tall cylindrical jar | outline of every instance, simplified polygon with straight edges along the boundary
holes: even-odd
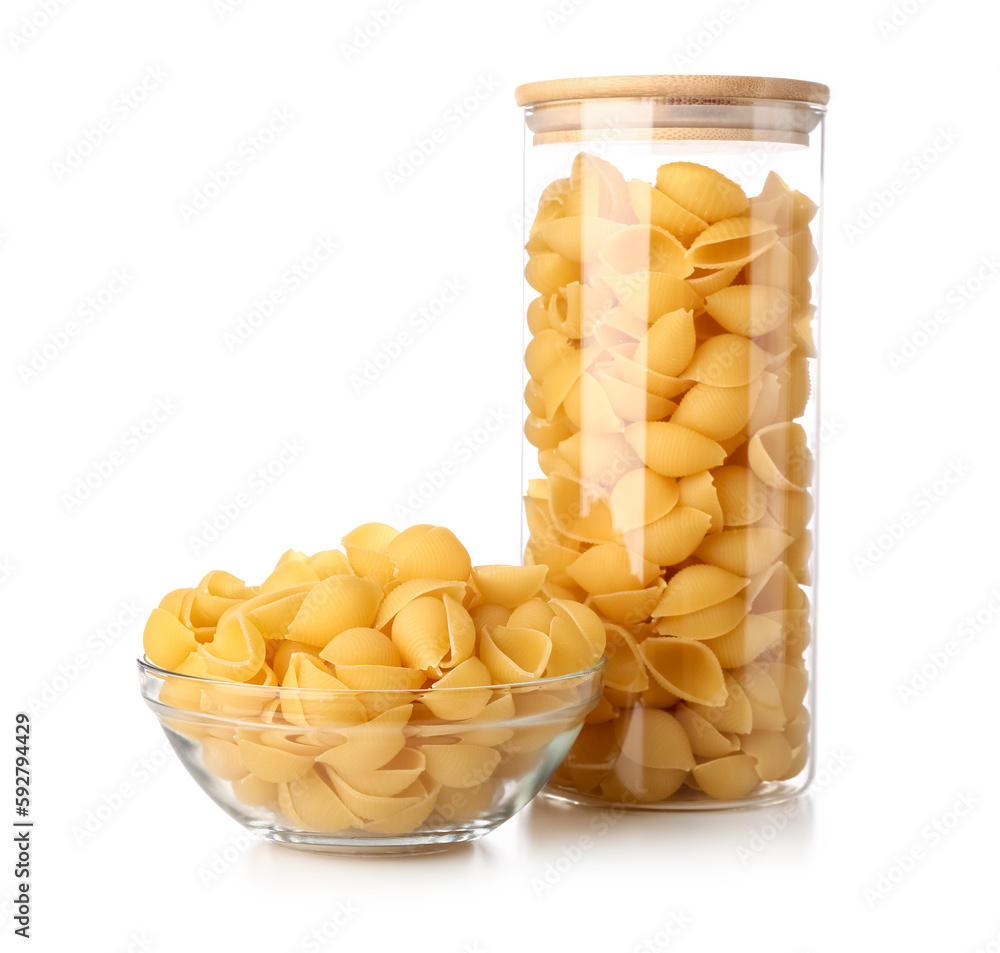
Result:
[[[812,773],[816,576],[817,327],[823,119],[830,90],[816,83],[759,77],[711,76],[628,76],[539,82],[516,91],[526,119],[525,562],[548,565],[548,594],[585,601],[606,621],[608,657],[603,698],[548,787],[549,794],[569,801],[667,809],[711,808],[777,801],[804,790]]]

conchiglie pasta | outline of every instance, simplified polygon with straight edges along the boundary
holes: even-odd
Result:
[[[712,565],[697,564],[680,569],[669,581],[661,599],[653,613],[654,617],[683,615],[716,605],[743,591],[749,583],[749,579]]]
[[[625,226],[599,217],[587,215],[557,218],[543,225],[538,232],[539,238],[554,252],[571,262],[581,263],[595,258],[600,250],[608,244],[616,234],[621,232]]]
[[[627,532],[624,536],[625,545],[648,560],[662,566],[674,565],[681,562],[698,549],[708,532],[712,517],[698,508],[678,505],[665,516],[645,527]]]
[[[695,551],[695,555],[705,563],[718,567],[738,576],[750,576],[761,571],[776,560],[793,541],[792,537],[780,530],[767,528],[746,527],[725,530],[705,537]]]
[[[633,762],[648,768],[690,770],[694,765],[694,759],[688,737],[682,726],[670,713],[654,709],[633,708],[615,723],[615,736],[622,753]]]
[[[777,228],[772,224],[745,217],[731,217],[710,225],[695,238],[687,252],[686,260],[692,268],[719,268],[748,264],[778,242]]]
[[[628,184],[633,211],[640,223],[655,225],[666,230],[683,241],[691,239],[707,226],[707,222],[688,211],[655,187],[638,179],[631,179]]]
[[[693,311],[683,308],[668,312],[657,318],[639,342],[631,360],[667,377],[676,377],[688,366],[695,352],[696,340]]]
[[[772,355],[744,336],[735,334],[720,334],[707,339],[697,349],[691,362],[682,375],[692,380],[718,387],[734,387],[747,384],[759,377],[767,367]]]
[[[756,769],[756,760],[748,754],[736,753],[702,763],[694,767],[691,773],[700,789],[711,798],[724,801],[737,800],[746,796],[761,782]]]
[[[681,477],[721,465],[725,460],[725,451],[716,441],[681,425],[669,422],[633,423],[625,429],[626,439],[647,466],[664,476]]]
[[[568,569],[568,574],[585,590],[593,594],[641,589],[650,584],[659,574],[658,566],[636,553],[616,544],[610,543],[593,546],[582,553]]]
[[[657,171],[656,188],[692,214],[709,223],[739,215],[746,210],[748,203],[747,196],[741,187],[716,170],[693,162],[679,161],[661,165]]]
[[[639,647],[639,652],[651,676],[666,689],[684,700],[710,706],[721,706],[728,697],[722,670],[716,657],[706,645],[692,640],[669,637],[652,637],[643,641]]]
[[[613,271],[623,275],[638,272],[651,272],[671,274],[685,279],[695,267],[687,259],[685,246],[667,230],[655,225],[639,224],[616,231],[602,240],[600,251],[600,260]]]

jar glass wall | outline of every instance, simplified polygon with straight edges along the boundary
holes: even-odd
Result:
[[[819,284],[823,114],[829,91],[818,84],[753,77],[645,76],[555,81],[518,88],[518,102],[525,107],[526,294],[525,381],[525,562],[548,565],[550,593],[585,601],[605,619],[609,650],[603,698],[547,789],[550,795],[579,803],[616,803],[659,809],[710,808],[774,801],[804,790],[812,769],[815,585],[815,503],[818,424],[816,331]]]

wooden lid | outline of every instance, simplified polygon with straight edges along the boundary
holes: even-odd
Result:
[[[610,98],[657,98],[692,103],[715,101],[750,100],[777,100],[806,103],[824,106],[829,102],[830,90],[826,85],[812,82],[772,77],[676,74],[664,75],[612,76],[550,80],[521,85],[514,91],[518,106],[530,106],[559,101]]]

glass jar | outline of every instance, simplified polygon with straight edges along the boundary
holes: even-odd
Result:
[[[830,91],[820,84],[762,77],[638,76],[549,81],[518,87],[517,102],[525,108],[526,292],[525,404],[525,563],[547,565],[549,594],[585,601],[605,619],[609,648],[603,697],[546,790],[550,796],[577,803],[614,803],[654,809],[700,809],[774,802],[803,791],[812,772],[815,579],[815,459],[818,437],[816,343],[823,118]]]

